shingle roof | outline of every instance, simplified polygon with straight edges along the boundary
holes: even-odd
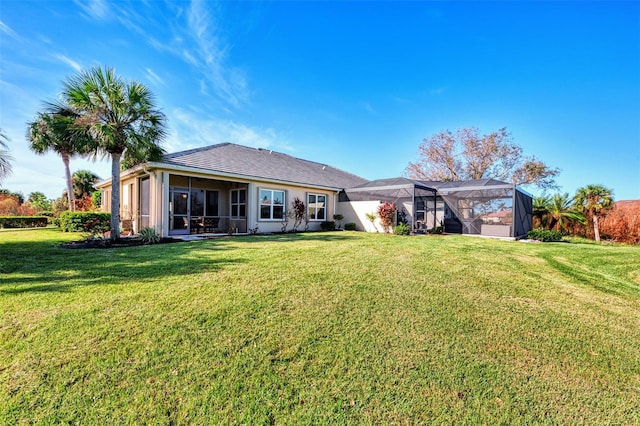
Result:
[[[201,169],[210,172],[219,172],[240,175],[253,178],[284,181],[294,183],[342,189],[361,184],[368,181],[355,175],[327,165],[298,158],[282,153],[266,149],[249,147],[230,143],[223,143],[165,155],[161,163]]]

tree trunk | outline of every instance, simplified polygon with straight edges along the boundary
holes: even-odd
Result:
[[[112,161],[112,171],[111,194],[111,205],[110,238],[111,242],[115,240],[119,237],[120,231],[120,167],[121,153],[111,153]]]
[[[70,155],[66,153],[62,153],[61,156],[65,169],[65,175],[67,190],[67,197],[69,205],[69,211],[75,211],[75,199],[73,191],[72,179],[70,169]]]
[[[600,240],[599,228],[598,217],[596,213],[594,213],[593,218],[594,231],[594,235],[595,241],[599,242]]]

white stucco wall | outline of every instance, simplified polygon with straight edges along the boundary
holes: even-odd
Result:
[[[367,218],[366,213],[376,213],[380,202],[376,200],[377,201],[361,201],[339,202],[337,206],[337,212],[344,215],[343,227],[345,223],[353,222],[356,223],[357,230],[369,232],[383,232],[383,229],[380,223],[380,220],[377,216],[374,225]]]

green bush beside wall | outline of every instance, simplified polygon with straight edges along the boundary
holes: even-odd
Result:
[[[68,232],[88,232],[94,234],[103,233],[110,230],[110,213],[98,212],[70,212],[62,212],[60,216],[60,226],[63,231]]]

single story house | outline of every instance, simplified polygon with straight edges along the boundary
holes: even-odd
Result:
[[[164,155],[161,161],[143,163],[121,173],[121,213],[122,228],[136,232],[146,226],[154,227],[162,237],[200,233],[246,233],[256,229],[260,232],[279,232],[282,228],[282,222],[294,199],[299,198],[307,207],[309,230],[319,230],[321,222],[331,220],[336,211],[337,195],[342,189],[366,183],[365,179],[327,165],[302,159],[267,149],[255,148],[229,143],[228,142]],[[110,179],[96,185],[102,192],[102,209],[110,212]]]
[[[298,158],[271,150],[228,143],[214,145],[165,155],[161,161],[144,163],[121,172],[121,228],[135,232],[147,226],[155,228],[161,236],[226,233],[279,232],[295,198],[301,199],[306,207],[308,230],[319,230],[322,222],[332,220],[334,214],[343,214],[343,223],[355,222],[359,230],[376,231],[381,229],[367,219],[367,213],[375,213],[379,204],[386,201],[395,203],[398,207],[397,222],[408,223],[417,234],[440,226],[447,232],[512,237],[522,237],[531,229],[532,197],[513,185],[490,179],[462,182],[429,182],[398,178],[370,181],[331,166]],[[110,211],[110,179],[96,185],[102,192],[102,210]]]

